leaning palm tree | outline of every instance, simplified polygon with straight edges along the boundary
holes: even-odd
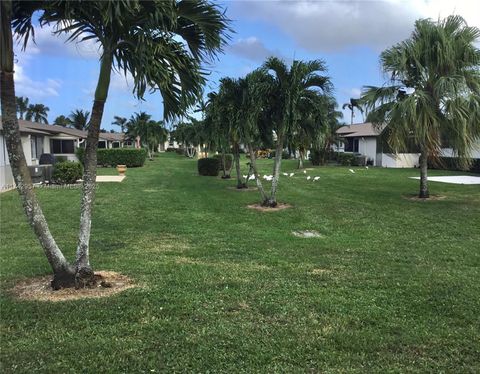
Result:
[[[297,126],[300,116],[300,104],[302,100],[307,100],[317,95],[319,91],[327,93],[331,90],[330,78],[317,74],[327,70],[323,60],[303,61],[294,61],[289,69],[285,62],[275,57],[270,57],[263,65],[263,69],[271,74],[274,80],[274,90],[269,94],[276,98],[270,109],[272,125],[276,135],[276,146],[271,190],[270,195],[266,201],[261,202],[265,206],[275,207],[277,204],[276,195],[277,191],[282,158],[282,154],[287,134],[291,133],[293,129]]]
[[[355,116],[354,113],[355,109],[359,110],[362,114],[362,116],[364,111],[363,108],[362,108],[360,99],[358,99],[350,98],[350,102],[348,103],[343,104],[342,109],[348,108],[350,110],[351,114],[351,125],[353,125],[354,117]]]
[[[475,27],[469,27],[462,17],[450,16],[443,20],[435,21],[427,19],[416,21],[414,32],[410,38],[384,51],[381,55],[381,62],[384,72],[390,76],[388,85],[381,87],[365,87],[362,99],[371,110],[368,117],[377,125],[386,124],[389,146],[396,152],[406,151],[409,143],[413,143],[420,152],[420,198],[429,198],[429,193],[427,176],[428,158],[436,159],[441,152],[442,138],[448,139],[449,146],[457,154],[460,166],[467,167],[474,142],[480,137],[480,50],[474,45],[480,36],[480,30]]]
[[[69,126],[70,126],[78,130],[87,130],[89,122],[90,112],[85,110],[77,109],[73,111],[69,114],[68,120]]]
[[[219,52],[224,42],[228,21],[218,7],[206,1],[109,1],[97,2],[72,1],[38,2],[15,2],[13,10],[11,1],[2,1],[2,31],[1,35],[2,57],[2,108],[7,147],[12,166],[19,193],[24,201],[25,210],[46,253],[54,272],[53,287],[69,287],[76,283],[88,284],[94,280],[93,272],[89,260],[89,245],[92,208],[95,197],[96,155],[100,126],[110,83],[111,72],[113,67],[134,77],[134,94],[141,99],[147,89],[159,90],[163,98],[164,114],[167,118],[183,113],[200,95],[205,79],[200,63]],[[95,40],[101,48],[100,69],[86,143],[79,235],[75,264],[68,264],[51,236],[38,204],[35,206],[37,214],[31,214],[32,193],[25,193],[24,182],[31,191],[24,155],[19,143],[18,123],[15,117],[15,102],[13,78],[13,61],[12,34],[9,26],[12,16],[14,29],[23,39],[25,47],[32,30],[32,17],[35,11],[40,11],[40,25],[54,24],[58,33],[68,33],[70,41]],[[48,235],[48,242],[42,240]]]
[[[24,119],[24,115],[25,115],[28,109],[29,105],[29,99],[26,97],[16,97],[17,108],[17,112],[18,114],[20,119]]]
[[[49,108],[46,106],[42,104],[30,104],[27,109],[25,117],[26,120],[35,122],[40,123],[48,124],[48,114]]]

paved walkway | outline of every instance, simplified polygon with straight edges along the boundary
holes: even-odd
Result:
[[[115,175],[117,176],[104,175],[106,176],[97,176],[96,178],[96,182],[122,182],[126,177],[125,175],[121,176]]]
[[[431,176],[433,177],[428,176],[428,181],[441,182],[445,183],[458,184],[466,184],[470,185],[475,184],[480,184],[480,177],[470,176]],[[410,177],[411,179],[415,179],[419,180],[421,178],[419,177]]]

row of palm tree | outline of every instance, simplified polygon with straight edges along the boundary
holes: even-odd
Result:
[[[108,0],[93,2],[67,0],[30,2],[6,0],[0,2],[1,31],[0,38],[1,88],[0,92],[3,130],[12,172],[29,223],[37,236],[54,273],[52,288],[87,286],[95,282],[89,254],[93,204],[95,199],[96,161],[100,126],[109,89],[112,69],[130,74],[134,81],[134,94],[141,100],[147,90],[159,91],[163,99],[164,115],[167,119],[184,114],[201,96],[207,73],[202,65],[220,53],[228,38],[229,22],[223,10],[208,0],[186,0],[126,1]],[[75,262],[71,263],[66,259],[50,231],[33,188],[22,146],[16,113],[14,74],[13,32],[26,48],[33,33],[33,15],[40,26],[51,25],[57,34],[66,34],[70,42],[94,41],[101,48],[100,69],[91,112],[86,143],[81,203],[80,223]]]
[[[40,123],[48,124],[48,114],[49,108],[42,104],[30,104],[28,97],[16,97],[16,111],[20,119],[24,119],[28,121],[32,121]]]
[[[250,166],[260,192],[263,206],[275,207],[277,203],[277,194],[283,150],[287,144],[299,151],[300,158],[299,167],[303,167],[303,160],[307,151],[312,148],[318,149],[324,147],[322,141],[332,138],[325,136],[328,121],[338,120],[338,112],[332,117],[331,107],[335,108],[336,104],[331,95],[332,85],[329,78],[323,74],[327,70],[324,62],[320,60],[308,61],[294,61],[290,67],[279,58],[271,57],[265,61],[261,67],[242,78],[222,78],[217,92],[210,93],[205,103],[201,105],[203,120],[192,121],[189,125],[183,123],[176,128],[175,135],[178,139],[189,145],[204,145],[206,149],[218,150],[223,156],[232,150],[237,178],[237,188],[248,188],[248,179],[241,173],[240,156],[240,147],[244,145],[250,158]],[[256,165],[256,155],[259,148],[275,148],[275,153],[271,189],[267,192],[258,176]]]
[[[139,145],[147,149],[148,155],[150,160],[153,159],[153,156],[161,143],[165,143],[168,138],[168,131],[165,126],[163,121],[156,121],[151,118],[153,117],[145,112],[143,112],[133,114],[130,119],[125,121],[120,117],[116,117],[115,121],[122,119],[120,122],[124,128],[126,135],[133,139],[138,139],[140,144]]]

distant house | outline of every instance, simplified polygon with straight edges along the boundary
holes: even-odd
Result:
[[[372,123],[362,123],[343,126],[337,130],[337,134],[340,138],[342,142],[335,150],[341,152],[350,152],[357,153],[366,157],[375,166],[401,168],[418,167],[419,163],[419,152],[413,144],[408,145],[408,152],[404,153],[393,153],[387,143],[385,134],[386,126],[375,127]],[[472,151],[472,158],[480,158],[480,139],[477,140],[476,145]],[[441,156],[446,157],[456,157],[451,149],[446,147],[442,149]]]
[[[27,165],[38,165],[41,154],[46,153],[52,153],[57,157],[67,160],[76,161],[75,148],[84,147],[88,132],[61,126],[41,124],[23,120],[19,120],[20,134]],[[3,128],[0,116],[0,189],[4,189],[7,186],[13,186],[13,178],[10,167],[8,157],[6,146],[2,131]],[[116,148],[129,146],[133,146],[133,143],[126,139],[124,134],[114,133],[100,133],[98,147],[101,148]]]
[[[383,135],[386,126],[375,127],[372,123],[362,123],[343,126],[337,130],[337,135],[341,138],[343,144],[336,150],[340,152],[353,152],[365,156],[367,161],[369,161],[372,165],[377,166],[397,168],[404,168],[417,167],[419,164],[419,153],[415,151],[414,147],[410,147],[410,152],[397,154],[390,151]]]

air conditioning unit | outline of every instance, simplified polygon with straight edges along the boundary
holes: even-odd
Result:
[[[33,183],[41,183],[45,181],[44,174],[44,168],[41,166],[37,166],[31,166],[27,167],[29,168],[30,175]]]

